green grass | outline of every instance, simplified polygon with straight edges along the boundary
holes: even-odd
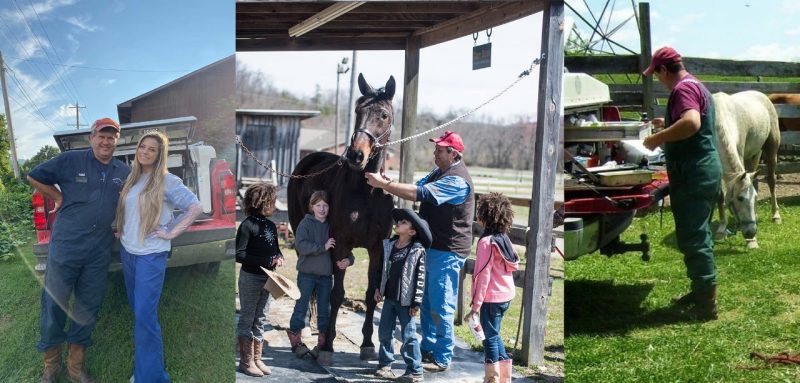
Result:
[[[222,262],[219,273],[215,276],[200,274],[189,268],[168,268],[159,309],[164,344],[166,368],[174,382],[235,382],[233,304],[234,290],[233,261]],[[0,264],[0,345],[0,382],[37,382],[43,367],[42,356],[34,349],[39,336],[39,315],[42,277],[32,272],[35,261],[29,243],[18,248],[18,253],[11,261]],[[94,345],[87,350],[87,366],[90,373],[100,382],[127,382],[133,367],[132,313],[128,304],[121,272],[111,272],[109,276],[108,289],[93,336]]]
[[[798,340],[800,313],[800,263],[795,240],[800,232],[800,198],[794,197],[780,200],[783,225],[771,224],[768,204],[764,200],[757,205],[760,249],[745,252],[743,239],[739,236],[717,244],[715,250],[718,272],[719,320],[703,323],[685,321],[670,308],[670,298],[688,291],[688,283],[681,255],[676,248],[673,219],[669,211],[665,212],[663,229],[660,225],[657,213],[637,219],[623,235],[623,240],[636,241],[640,233],[648,233],[652,243],[652,260],[647,264],[635,255],[616,256],[610,259],[598,254],[588,255],[566,264],[565,308],[566,364],[570,382],[793,382],[800,381],[800,366],[782,366],[752,370],[746,367],[763,367],[763,363],[749,360],[749,353],[800,352]]]

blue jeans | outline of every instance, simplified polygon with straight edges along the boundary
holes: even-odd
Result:
[[[332,275],[316,275],[302,272],[298,272],[297,284],[302,296],[296,302],[293,313],[290,320],[290,331],[296,333],[303,329],[306,325],[309,301],[312,294],[316,289],[317,309],[317,328],[321,334],[327,333],[330,314],[330,298],[332,287],[333,279]]]
[[[428,249],[426,260],[426,279],[422,304],[420,310],[420,325],[422,337],[421,348],[423,352],[430,352],[437,363],[448,366],[452,359],[454,346],[454,328],[453,323],[456,306],[458,290],[459,273],[466,260],[455,253],[432,249]]]
[[[263,341],[263,335],[268,324],[268,314],[271,300],[273,299],[270,293],[263,288],[268,280],[268,275],[253,274],[246,271],[241,271],[238,279],[240,306],[240,312],[236,332],[238,337],[242,337],[260,342]]]
[[[419,375],[423,373],[421,365],[421,354],[418,340],[416,336],[416,328],[415,319],[409,315],[409,307],[401,306],[399,302],[395,300],[386,300],[383,305],[378,332],[380,344],[379,345],[379,368],[386,366],[390,366],[394,360],[393,341],[397,318],[401,324],[402,344],[401,354],[406,364],[406,368],[405,373]]]
[[[123,275],[128,299],[134,315],[134,379],[138,382],[171,382],[164,366],[164,356],[162,336],[157,309],[164,281],[167,259],[170,252],[162,252],[143,255],[130,254],[125,248],[120,246],[120,257],[123,268]]]
[[[483,342],[485,358],[485,363],[496,363],[502,360],[510,359],[506,352],[502,338],[499,334],[503,317],[510,305],[510,301],[502,303],[493,303],[485,302],[481,305],[480,312],[480,322],[484,331],[485,339]]]
[[[110,249],[106,248],[94,251],[76,252],[51,250],[47,260],[41,299],[40,330],[40,338],[36,349],[41,353],[55,346],[59,346],[66,342],[87,347],[92,344],[91,335],[96,323],[97,315],[106,291],[108,269],[111,258]],[[75,298],[71,311],[69,329],[65,331],[68,303],[73,291]],[[58,246],[51,242],[52,247]]]

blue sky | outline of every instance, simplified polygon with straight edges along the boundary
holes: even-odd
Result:
[[[684,56],[746,60],[800,61],[800,5],[799,0],[651,0],[650,4],[651,22],[651,38],[653,50],[665,45],[671,45]],[[612,37],[622,44],[639,53],[639,39],[633,22],[629,22]],[[613,11],[609,27],[614,28],[632,14],[631,1],[617,0]],[[587,0],[588,7],[598,16],[606,2],[599,0]],[[566,0],[583,15],[588,15],[583,0]],[[584,33],[588,31],[587,25],[575,18],[576,24]],[[573,14],[567,10],[566,15]]]
[[[66,107],[77,99],[81,106],[81,124],[89,124],[99,117],[110,116],[117,119],[116,105],[234,53],[234,2],[229,0],[202,2],[183,0],[156,1],[152,0],[130,1],[84,0],[5,0],[0,3],[0,49],[10,70],[6,77],[12,101],[10,102],[19,158],[30,158],[44,144],[53,145],[52,133],[57,130],[70,129],[75,120],[74,110]],[[89,69],[80,67],[119,69],[114,71]],[[31,99],[26,99],[22,89]],[[41,117],[33,105],[42,113]]]

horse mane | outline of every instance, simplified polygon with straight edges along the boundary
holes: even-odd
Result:
[[[739,143],[737,120],[736,111],[730,96],[722,92],[718,92],[713,95],[714,106],[716,110],[715,117],[715,128],[717,135],[717,147],[721,162],[723,172],[722,179],[723,185],[727,186],[737,177],[745,173],[745,168],[737,148]]]

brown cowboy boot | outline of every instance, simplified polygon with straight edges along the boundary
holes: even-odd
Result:
[[[697,293],[693,290],[682,296],[673,298],[672,297],[671,301],[673,305],[681,307],[687,307],[692,305],[697,302]]]
[[[74,383],[95,383],[94,379],[90,377],[85,368],[85,354],[86,350],[85,346],[76,344],[69,344],[67,363],[67,368],[70,381]]]
[[[62,346],[58,345],[47,349],[44,354],[44,371],[40,381],[42,383],[55,383],[61,371],[62,355]]]
[[[310,351],[305,344],[301,340],[300,334],[295,333],[290,330],[286,330],[291,346],[292,352],[299,358],[303,358]]]
[[[239,343],[240,358],[239,367],[239,371],[249,376],[260,377],[264,376],[264,374],[260,369],[255,366],[253,351],[254,341],[245,337],[240,336],[238,339]]]
[[[255,339],[253,341],[253,360],[255,364],[255,367],[262,371],[264,375],[270,375],[271,371],[269,367],[265,364],[263,362],[261,358],[263,350],[263,341],[259,341]]]
[[[705,321],[718,319],[717,298],[716,286],[712,286],[710,289],[703,291],[698,291],[696,294],[696,302],[687,312],[692,318]]]

